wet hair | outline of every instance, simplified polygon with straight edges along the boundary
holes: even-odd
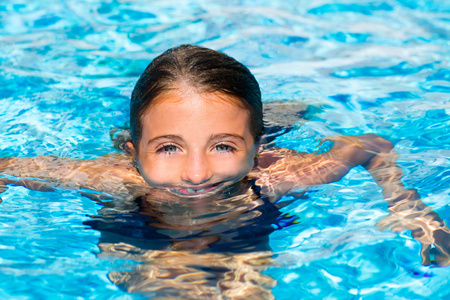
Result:
[[[162,93],[174,88],[178,85],[184,84],[195,89],[200,92],[218,92],[233,96],[233,103],[248,110],[250,131],[254,139],[258,141],[263,131],[262,106],[259,84],[248,68],[233,58],[223,53],[203,47],[191,45],[182,45],[166,51],[152,61],[141,75],[134,88],[130,103],[130,118],[131,140],[136,147],[139,143],[142,132],[142,117],[146,111]]]

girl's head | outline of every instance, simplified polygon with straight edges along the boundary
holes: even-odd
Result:
[[[127,147],[134,156],[142,176],[150,186],[168,188],[174,193],[184,196],[197,196],[214,192],[238,181],[247,175],[253,166],[257,148],[257,142],[263,130],[261,97],[258,83],[247,68],[232,58],[219,52],[196,46],[184,45],[167,51],[155,59],[147,68],[138,81],[132,94],[131,105],[131,128],[132,142],[127,142]]]
[[[132,141],[136,147],[139,143],[142,131],[142,125],[141,118],[148,109],[157,102],[158,96],[167,91],[184,87],[189,87],[199,92],[220,93],[231,96],[234,104],[247,110],[249,114],[250,130],[256,143],[262,134],[263,128],[261,94],[259,86],[255,78],[244,65],[223,53],[206,48],[190,45],[182,45],[175,48],[170,49],[154,59],[145,70],[137,82],[133,91],[130,106],[130,121]]]

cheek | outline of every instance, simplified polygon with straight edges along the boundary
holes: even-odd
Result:
[[[151,186],[156,187],[171,184],[179,179],[180,167],[180,163],[175,160],[147,159],[139,159],[139,166],[140,172],[145,181]]]
[[[251,157],[246,157],[244,158],[222,159],[215,160],[214,167],[216,175],[222,174],[223,176],[236,177],[243,177],[249,173],[252,168],[255,160]]]

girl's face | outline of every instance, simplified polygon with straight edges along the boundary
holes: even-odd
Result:
[[[249,126],[249,112],[233,103],[239,101],[232,96],[220,93],[198,93],[191,89],[175,89],[166,92],[159,96],[155,104],[146,111],[142,118],[142,135],[137,149],[128,144],[136,160],[141,174],[147,183],[152,187],[167,188],[173,193],[183,196],[197,196],[208,195],[240,180],[249,173],[253,166],[256,148]]]

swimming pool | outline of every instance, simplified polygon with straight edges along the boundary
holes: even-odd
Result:
[[[303,120],[299,119],[296,129],[278,138],[278,146],[309,152],[317,148],[318,138],[335,133],[354,134],[373,132],[389,138],[396,146],[406,185],[417,190],[444,220],[450,223],[450,178],[448,168],[450,164],[450,61],[450,4],[446,1],[344,1],[130,1],[12,1],[0,2],[0,125],[0,156],[60,155],[81,158],[93,158],[115,151],[109,137],[110,127],[123,125],[128,119],[128,100],[135,81],[150,60],[164,50],[180,43],[195,43],[226,52],[248,66],[260,82],[265,101],[292,99],[309,105]],[[272,292],[276,299],[428,299],[448,299],[450,268],[431,268],[420,265],[420,244],[406,232],[378,231],[374,224],[389,212],[379,189],[363,169],[357,167],[339,182],[318,187],[310,191],[307,200],[301,197],[280,211],[298,218],[294,225],[282,227],[269,235],[274,260],[263,273],[278,281]],[[85,225],[102,207],[72,190],[58,189],[53,192],[37,192],[18,187],[11,187],[0,196],[0,299],[141,299],[140,295],[123,291],[109,280],[108,274],[141,263],[131,259],[98,256],[101,233]]]

